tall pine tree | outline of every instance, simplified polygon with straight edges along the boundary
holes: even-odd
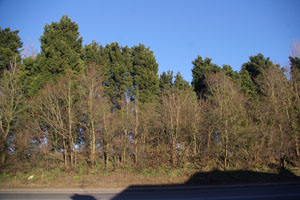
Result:
[[[34,58],[28,58],[24,59],[22,71],[22,80],[25,85],[26,91],[27,96],[34,96],[45,84],[47,82],[51,80],[57,76],[65,74],[67,70],[75,72],[79,72],[83,67],[83,61],[81,60],[82,50],[82,39],[83,38],[79,37],[78,26],[74,21],[73,23],[68,16],[63,16],[59,22],[53,22],[49,25],[46,25],[44,29],[44,34],[40,37],[41,43],[41,53]]]
[[[144,102],[152,102],[156,100],[159,94],[159,84],[158,69],[158,65],[152,51],[148,48],[147,48],[142,44],[140,44],[140,45],[132,47],[132,51],[133,73],[133,79],[134,91],[136,95],[138,89],[139,99],[139,101],[143,103]]]
[[[49,25],[46,25],[44,29],[44,33],[41,37],[41,59],[40,64],[43,65],[44,70],[54,75],[64,73],[67,69],[78,72],[82,69],[83,65],[82,61],[80,57],[82,52],[82,39],[80,36],[78,29],[78,25],[74,22],[72,22],[70,18],[65,15],[60,20],[60,22],[53,22]]]
[[[130,56],[130,49],[127,47],[120,47],[118,43],[112,43],[104,47],[106,48],[100,48],[100,54],[101,58],[100,59],[99,64],[102,69],[105,76],[104,81],[105,88],[105,92],[108,94],[116,108],[121,108],[123,102],[129,101],[132,92],[132,79],[131,74],[132,68],[132,64]]]

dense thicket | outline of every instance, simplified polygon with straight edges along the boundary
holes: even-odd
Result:
[[[215,168],[226,169],[245,169],[281,167],[299,167],[300,99],[300,64],[298,56],[290,57],[291,69],[289,74],[282,68],[260,54],[253,56],[242,67],[240,72],[236,72],[228,65],[218,66],[209,58],[202,59],[199,55],[193,62],[192,74],[193,78],[191,86],[178,72],[174,77],[172,71],[164,72],[158,77],[158,66],[153,52],[141,44],[130,48],[114,43],[103,46],[95,42],[83,47],[77,24],[65,15],[60,21],[45,26],[44,33],[41,37],[41,53],[33,57],[24,57],[19,62],[21,42],[17,31],[1,30],[1,47],[0,61],[2,77],[0,87],[0,140],[1,168],[14,168],[26,163],[33,167],[53,168],[62,165],[67,170],[75,170],[79,164],[85,163],[92,168],[102,166],[111,169],[130,166],[139,169],[150,167],[189,167],[205,170]]]

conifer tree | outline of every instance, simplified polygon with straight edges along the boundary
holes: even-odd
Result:
[[[133,83],[135,91],[139,89],[139,101],[143,103],[144,102],[151,102],[157,100],[157,98],[159,94],[159,78],[157,72],[158,74],[158,65],[152,51],[151,52],[149,48],[147,48],[142,44],[138,45],[140,46],[136,46],[132,47],[132,51],[133,73]]]
[[[104,81],[105,88],[106,94],[108,94],[112,102],[117,108],[121,108],[122,103],[129,100],[131,95],[132,85],[132,79],[131,74],[132,68],[132,64],[130,56],[130,49],[127,47],[123,47],[125,48],[120,47],[118,43],[112,43],[103,48],[101,48],[100,52],[101,58],[100,67],[102,67],[105,76]]]
[[[2,29],[0,26],[0,77],[2,73],[6,68],[8,70],[12,62],[16,61],[19,62],[21,57],[20,56],[20,49],[23,45],[19,36],[18,37],[19,30],[13,31],[9,28]]]
[[[292,56],[289,57],[292,71],[295,69],[300,70],[300,58],[298,57],[290,57]]]
[[[205,78],[206,74],[215,73],[221,71],[221,68],[215,64],[211,62],[213,60],[209,58],[205,58],[204,61],[201,56],[199,56],[191,63],[193,63],[192,76],[193,77],[192,82],[192,86],[195,92],[197,93],[198,97],[205,96],[205,95],[208,91],[207,85],[205,81]]]
[[[160,75],[159,84],[161,90],[167,90],[173,87],[173,71],[169,71],[171,70],[167,71],[167,72],[168,73],[164,72]]]
[[[273,64],[271,60],[270,62],[270,58],[266,58],[261,54],[260,53],[255,56],[251,56],[249,57],[250,61],[246,63],[243,64],[241,72],[240,72],[242,80],[242,87],[245,92],[246,90],[246,94],[254,99],[257,98],[257,94],[262,94],[263,92],[259,86],[257,82],[257,78],[261,75],[263,70],[266,70],[273,66]]]
[[[230,81],[236,82],[240,82],[240,74],[238,72],[234,71],[230,65],[223,65],[223,66],[222,70],[225,74],[226,75],[232,80]]]
[[[46,25],[44,29],[44,33],[41,37],[41,53],[34,58],[28,58],[24,59],[23,66],[21,69],[22,73],[22,81],[25,86],[26,94],[28,96],[34,96],[45,84],[59,75],[65,74],[67,70],[75,72],[79,72],[83,67],[83,61],[81,60],[82,50],[82,39],[83,38],[79,37],[78,26],[74,21],[73,23],[68,16],[63,16],[59,22],[53,22],[49,25]]]
[[[191,88],[188,82],[185,80],[184,79],[180,73],[181,72],[178,72],[175,77],[174,86],[176,89],[181,90],[187,90],[191,89]]]
[[[72,22],[70,18],[65,15],[60,20],[60,22],[53,22],[49,25],[47,24],[44,29],[44,33],[41,37],[41,58],[40,65],[43,65],[44,70],[52,74],[53,75],[63,73],[68,69],[74,71],[79,72],[82,68],[82,61],[80,57],[82,52],[82,39],[80,36],[78,29],[78,25],[74,22]]]
[[[83,53],[82,57],[85,63],[88,64],[94,63],[98,65],[102,64],[101,63],[100,49],[103,48],[103,47],[99,45],[99,44],[94,41],[91,42],[93,43],[84,46]]]

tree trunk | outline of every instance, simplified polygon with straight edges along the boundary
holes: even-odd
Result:
[[[74,153],[74,142],[72,137],[70,147],[70,165],[73,170],[75,166],[75,160],[74,156],[75,158]]]
[[[228,124],[228,120],[225,120],[225,149],[224,164],[224,170],[228,169],[227,168],[228,162],[228,129],[227,131]]]
[[[3,136],[3,140],[1,141],[3,144],[3,149],[0,151],[1,155],[1,159],[0,164],[1,162],[1,167],[4,168],[6,160],[7,154],[7,137],[9,133],[11,126],[10,127],[11,121],[10,119],[7,126],[7,127],[4,133],[4,129],[1,122],[1,132],[2,130],[4,134]],[[10,118],[12,118],[11,116],[10,114]]]
[[[197,141],[196,134],[194,131],[193,136],[193,144],[194,142],[193,151],[193,155],[196,156],[197,152]]]
[[[74,157],[73,153],[74,153],[73,151],[74,145],[72,131],[72,122],[73,124],[72,115],[72,110],[71,112],[72,107],[72,103],[71,100],[72,102],[71,93],[71,80],[69,80],[68,85],[68,124],[69,128],[68,126],[69,132],[69,142],[70,140],[69,144],[70,156],[70,167],[73,168],[74,166]]]
[[[64,158],[65,168],[68,169],[69,168],[68,161],[68,151],[66,143],[65,138],[63,139],[64,153]]]
[[[134,161],[136,165],[138,162],[138,139],[136,138],[134,143],[135,145],[135,151],[134,158],[135,158]]]
[[[295,139],[295,140],[296,154],[298,158],[300,156],[299,149],[299,143],[298,134],[296,134]]]
[[[176,146],[177,140],[176,133],[174,133],[173,137],[172,135],[172,140],[171,155],[171,162],[172,166],[175,166],[176,162]]]
[[[207,159],[209,159],[210,155],[210,149],[211,135],[212,131],[210,130],[208,130],[207,144],[206,149]]]
[[[135,159],[134,161],[136,165],[138,161],[138,133],[139,119],[137,101],[137,98],[135,101],[135,127],[134,132],[135,136],[134,140],[136,141],[134,141],[135,147]]]
[[[104,135],[103,140],[104,156],[104,160],[105,166],[106,168],[109,162],[110,157],[109,156],[109,147],[110,149],[109,140],[109,136],[106,120],[106,115],[104,111],[103,116],[103,125],[105,134]]]
[[[94,167],[95,163],[95,142],[96,144],[95,134],[94,123],[92,120],[91,127],[92,134],[91,149],[91,159],[92,167]]]
[[[1,168],[4,168],[6,160],[7,149],[6,144],[5,142],[4,145],[3,149],[1,149]]]

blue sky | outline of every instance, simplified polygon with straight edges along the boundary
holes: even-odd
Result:
[[[113,42],[118,42],[123,46],[127,45],[131,47],[140,43],[144,44],[153,51],[159,65],[159,73],[172,69],[176,74],[179,70],[186,80],[191,81],[192,62],[198,55],[212,58],[214,63],[220,65],[229,64],[236,70],[240,70],[242,64],[248,61],[249,56],[262,53],[274,62],[286,67],[289,63],[288,57],[293,39],[300,39],[300,0],[211,0],[207,1],[197,0],[111,0],[104,1],[80,0],[51,0],[47,1],[37,0],[0,0],[0,24],[2,28],[9,27],[14,30],[20,30],[19,34],[25,46],[33,42],[39,50],[39,39],[43,32],[44,26],[60,19],[65,14],[78,24],[80,33],[84,40],[84,44],[91,43],[92,39],[103,45]]]

